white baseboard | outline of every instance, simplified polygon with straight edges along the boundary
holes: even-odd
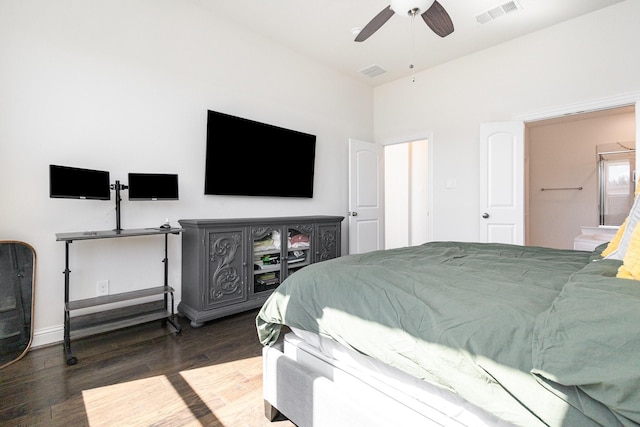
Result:
[[[46,328],[35,330],[31,346],[31,348],[35,348],[63,342],[64,336],[64,329],[63,324],[59,326]]]

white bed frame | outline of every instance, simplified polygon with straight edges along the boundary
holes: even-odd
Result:
[[[327,426],[443,426],[450,427],[507,426],[511,425],[479,409],[452,393],[418,380],[397,370],[398,374],[406,376],[407,381],[399,379],[397,375],[387,375],[392,368],[385,365],[381,371],[370,367],[380,363],[366,357],[365,370],[355,369],[352,364],[329,358],[291,332],[275,346],[263,348],[263,388],[266,417],[272,421],[282,414],[299,427],[314,426],[318,427]]]

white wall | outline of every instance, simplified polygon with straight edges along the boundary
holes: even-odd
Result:
[[[636,24],[640,11],[640,0],[628,0],[605,9],[419,73],[414,84],[406,78],[375,88],[374,113],[374,141],[381,143],[428,130],[432,132],[433,174],[433,240],[477,240],[479,236],[479,202],[478,198],[479,154],[479,127],[482,122],[511,120],[537,112],[640,91],[640,56],[635,54],[640,48],[640,26]],[[447,180],[455,180],[457,188],[446,189]]]
[[[117,179],[126,184],[127,172],[179,173],[181,200],[174,202],[129,202],[123,192],[122,228],[157,226],[168,217],[175,226],[180,218],[261,217],[323,214],[345,215],[347,208],[348,137],[372,140],[373,90],[247,32],[234,29],[194,3],[182,0],[2,0],[0,10],[0,239],[25,240],[38,251],[34,346],[62,339],[64,246],[54,235],[60,232],[111,229],[115,227],[114,195],[111,202],[50,199],[48,195],[48,164],[109,170],[112,183]],[[207,108],[317,135],[315,194],[313,199],[282,199],[203,196],[206,119]],[[163,247],[161,238],[119,239],[71,243],[71,299],[95,296],[96,280],[111,280],[111,292],[161,285]],[[180,300],[180,238],[172,236],[169,243],[170,283],[178,289],[176,297]],[[345,229],[342,252],[348,247]]]

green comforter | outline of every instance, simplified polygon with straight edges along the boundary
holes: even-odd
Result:
[[[347,256],[305,267],[284,281],[263,305],[256,320],[259,339],[265,345],[274,344],[283,325],[300,328],[329,337],[345,345],[455,393],[501,418],[522,426],[638,425],[640,420],[640,284],[636,281],[614,278],[621,261],[600,259],[599,251],[589,252],[484,243],[432,242],[419,246]]]

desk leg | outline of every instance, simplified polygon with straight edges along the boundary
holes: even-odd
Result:
[[[74,365],[77,363],[77,359],[72,353],[70,341],[70,324],[69,301],[69,282],[70,278],[69,261],[69,244],[73,241],[65,241],[65,268],[64,272],[65,290],[64,313],[64,348],[67,365]]]
[[[175,328],[177,333],[181,333],[181,328],[179,324],[175,321],[174,302],[174,296],[172,291],[170,294],[171,301],[170,302],[170,315],[163,323],[163,327],[167,321]],[[164,265],[164,285],[166,289],[169,286],[168,283],[168,234],[165,234],[164,251],[164,257],[163,261]],[[165,291],[164,298],[164,303],[165,309],[169,310],[168,300],[168,296]]]
[[[174,307],[174,297],[173,292],[170,293],[171,303],[171,312],[170,310],[171,316],[166,320],[176,329],[176,333],[180,333],[181,329],[180,325],[176,322],[175,318]],[[165,293],[165,297],[166,299],[166,295]]]

